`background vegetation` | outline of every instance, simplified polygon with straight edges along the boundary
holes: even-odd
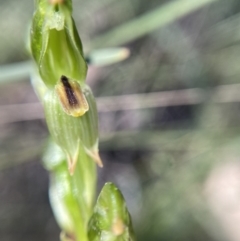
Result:
[[[100,118],[100,146],[101,154],[105,166],[99,173],[99,189],[105,181],[113,181],[120,187],[127,201],[129,209],[132,215],[138,240],[189,241],[203,241],[240,240],[240,234],[238,224],[240,220],[240,169],[239,158],[240,130],[239,126],[240,112],[240,67],[240,5],[238,0],[177,0],[173,1],[145,0],[74,0],[74,15],[83,43],[86,54],[95,49],[114,46],[126,46],[131,50],[131,56],[123,62],[109,66],[90,66],[87,81],[97,98]],[[48,135],[43,117],[42,109],[31,87],[30,80],[31,66],[25,44],[27,37],[27,27],[33,12],[33,1],[0,0],[0,171],[0,235],[2,241],[24,240],[45,241],[59,240],[59,230],[52,215],[48,199],[48,176],[41,163],[41,154]]]

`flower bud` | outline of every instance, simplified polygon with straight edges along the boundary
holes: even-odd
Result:
[[[86,227],[93,209],[93,202],[95,201],[96,169],[96,165],[91,161],[89,156],[82,149],[79,157],[79,161],[76,165],[75,175],[71,176],[68,171],[66,159],[65,155],[60,147],[50,140],[47,144],[43,158],[44,165],[47,170],[50,171],[50,186],[49,193],[50,201],[56,220],[63,231],[63,237],[65,235],[73,237],[81,237],[84,232],[87,237],[85,226]]]
[[[74,91],[69,94],[75,97],[78,102],[84,100],[85,104],[80,103],[73,106],[67,102],[69,97],[66,93],[64,86],[60,81],[55,90],[51,90],[46,93],[43,101],[44,105],[46,119],[50,133],[53,139],[63,150],[67,157],[70,173],[73,174],[79,155],[81,147],[99,166],[103,166],[101,160],[98,154],[98,118],[95,100],[89,87],[84,84],[81,86],[77,84],[77,95]],[[77,117],[77,113],[84,112],[85,110],[86,113]],[[86,112],[86,107],[88,104],[89,110]],[[67,100],[61,100],[65,98]]]
[[[89,222],[88,228],[88,232],[89,240],[94,241],[98,241],[102,240],[107,241],[116,241],[127,240],[132,241],[134,240],[134,236],[132,227],[131,218],[126,206],[124,199],[121,193],[117,187],[112,183],[106,183],[103,188],[98,198],[96,206],[95,206],[93,214]]]
[[[87,70],[87,66],[83,56],[82,45],[74,21],[71,16],[72,10],[72,4],[70,0],[60,1],[38,0],[31,28],[31,49],[33,57],[38,66],[40,75],[45,84],[50,88],[54,88],[55,85],[59,78],[62,74],[66,75],[73,79],[77,79],[81,82],[85,81]]]
[[[75,230],[75,222],[74,217],[71,213],[71,209],[74,209],[77,214],[79,211],[77,205],[77,200],[75,200],[72,194],[71,184],[70,180],[69,175],[66,171],[67,170],[66,166],[66,162],[62,162],[62,164],[58,166],[57,171],[56,169],[55,173],[50,175],[50,182],[49,195],[50,201],[56,220],[61,228],[65,233],[74,234]],[[73,207],[71,208],[70,210],[69,206]]]
[[[66,162],[64,162],[56,168],[54,172],[50,176],[50,184],[49,193],[50,201],[56,220],[64,233],[69,236],[73,237],[73,240],[80,240],[81,235],[87,235],[85,229],[86,224],[88,219],[88,209],[85,202],[86,201],[83,197],[79,195],[79,190],[80,192],[81,187],[74,185],[74,184],[68,171]],[[77,189],[78,196],[75,193]],[[86,189],[82,191],[87,191]],[[80,196],[81,199],[77,197]]]

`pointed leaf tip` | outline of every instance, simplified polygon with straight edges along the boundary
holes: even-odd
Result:
[[[87,148],[85,148],[86,153],[93,159],[98,166],[102,168],[103,166],[103,164],[101,158],[99,154],[99,151],[97,150],[91,150]]]

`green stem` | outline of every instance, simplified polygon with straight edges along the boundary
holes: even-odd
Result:
[[[110,47],[114,46],[118,46],[141,37],[157,29],[177,20],[182,17],[192,12],[209,4],[219,0],[203,0],[199,1],[187,0],[179,0],[175,1],[168,3],[163,6],[162,5],[156,9],[137,18],[127,23],[125,23],[120,26],[115,28],[104,34],[100,36],[95,38],[91,45],[91,49],[106,46]]]

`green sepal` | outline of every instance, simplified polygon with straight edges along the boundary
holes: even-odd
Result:
[[[33,17],[30,40],[31,50],[33,57],[39,69],[39,73],[43,81],[49,88],[53,88],[59,79],[59,76],[64,75],[68,76],[73,79],[76,79],[81,82],[85,81],[87,70],[87,65],[83,55],[82,44],[77,31],[74,21],[71,16],[72,12],[72,4],[70,0],[66,0],[58,4],[51,4],[49,0],[38,0],[36,3],[36,10]]]
[[[102,166],[100,158],[98,154],[98,120],[96,104],[95,100],[92,93],[90,89],[87,85],[82,85],[81,87],[89,106],[89,110],[82,116],[78,117],[74,117],[66,114],[61,105],[58,97],[55,90],[51,90],[46,93],[43,100],[44,104],[45,115],[48,127],[51,135],[53,139],[61,148],[64,152],[67,158],[69,165],[69,169],[72,174],[74,173],[75,165],[79,157],[82,148],[99,166]]]
[[[106,183],[103,188],[99,196],[95,207],[94,212],[89,222],[88,227],[88,234],[89,240],[94,241],[131,241],[135,240],[134,237],[131,219],[130,215],[127,209],[125,201],[119,189],[112,183]]]

